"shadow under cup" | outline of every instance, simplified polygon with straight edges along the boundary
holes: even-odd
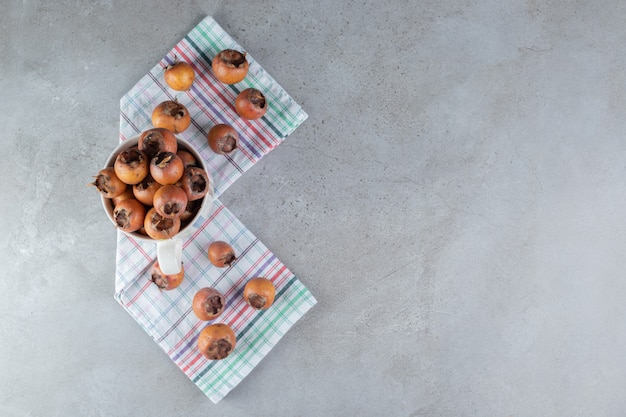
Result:
[[[190,219],[182,223],[180,230],[176,235],[168,239],[158,240],[137,232],[127,232],[120,229],[116,224],[113,217],[113,212],[114,208],[112,200],[101,195],[102,204],[108,217],[118,230],[134,240],[149,243],[156,244],[157,248],[157,259],[161,269],[164,274],[175,274],[181,271],[182,265],[182,246],[183,238],[195,230],[193,225],[197,218],[201,215],[208,212],[212,208],[214,197],[214,190],[213,179],[207,170],[203,160],[199,153],[185,140],[177,138],[178,150],[184,150],[189,152],[195,157],[198,166],[206,171],[209,182],[209,192],[200,200],[200,204],[194,216]],[[113,166],[116,158],[119,153],[131,148],[137,146],[140,136],[136,136],[119,144],[110,155],[105,163],[104,168]]]

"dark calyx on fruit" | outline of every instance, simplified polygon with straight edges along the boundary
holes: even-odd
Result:
[[[153,273],[151,276],[151,279],[154,284],[156,284],[157,287],[161,289],[165,289],[166,288],[168,283],[166,278],[162,275],[157,273]]]
[[[228,252],[230,253],[226,253],[220,260],[226,265],[230,267],[232,263],[236,260],[236,257],[234,253],[232,252]]]
[[[129,226],[130,221],[129,214],[126,209],[121,209],[114,212],[114,217],[116,225],[121,228],[124,229]]]
[[[261,109],[265,107],[266,103],[265,97],[263,95],[259,90],[254,89],[250,91],[249,95],[249,99],[252,104],[256,107]]]
[[[228,49],[221,52],[220,59],[225,63],[234,67],[238,67],[242,65],[246,62],[245,54],[235,50]]]
[[[214,295],[207,298],[205,304],[204,303],[204,308],[206,312],[212,315],[216,315],[223,307],[222,300],[220,296],[218,295]]]
[[[175,117],[176,119],[180,119],[186,116],[187,112],[186,108],[178,102],[174,101],[167,101],[163,108],[163,112],[168,115]]]
[[[193,174],[195,175],[192,175],[190,184],[191,186],[191,190],[195,193],[200,193],[204,192],[205,189],[206,191],[207,185],[206,179],[203,175],[197,174]]]
[[[111,185],[110,176],[109,176],[105,174],[100,174],[95,177],[95,181],[93,183],[99,191],[105,193],[109,193],[114,191],[114,189]]]
[[[257,309],[261,309],[265,306],[267,301],[266,297],[256,294],[251,294],[249,297],[249,301],[252,307],[256,308]]]
[[[223,339],[219,339],[211,343],[212,344],[208,347],[207,354],[208,358],[214,360],[223,359],[227,357],[230,353],[232,349],[232,344],[228,341]]]
[[[230,152],[237,147],[237,139],[230,135],[228,135],[224,137],[219,139],[217,143],[218,149],[219,149],[223,152],[227,153]]]
[[[201,200],[194,200],[192,201],[188,201],[185,211],[185,212],[190,213],[195,213],[199,208],[202,202]]]
[[[174,215],[181,212],[182,209],[184,209],[181,205],[181,204],[173,202],[168,202],[162,206],[162,212],[168,215]]]
[[[148,175],[146,178],[136,185],[137,189],[142,191],[148,189],[155,181],[152,177]]]
[[[144,160],[144,154],[136,148],[134,148],[124,151],[120,155],[120,159],[123,163],[131,165],[137,165]]]
[[[172,228],[174,224],[174,220],[169,218],[166,218],[162,216],[155,212],[151,219],[151,222],[154,228],[159,231],[164,231],[168,230]]]
[[[161,132],[154,130],[147,134],[143,140],[142,146],[147,155],[151,157],[155,156],[159,151],[161,146],[164,141],[163,135]]]

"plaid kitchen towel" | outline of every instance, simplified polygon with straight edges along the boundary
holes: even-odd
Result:
[[[126,94],[121,98],[120,140],[125,140],[153,127],[151,121],[152,110],[161,102],[175,99],[189,109],[192,121],[188,129],[177,135],[193,144],[203,156],[215,182],[215,196],[217,197],[264,155],[276,147],[304,121],[308,116],[303,110],[271,76],[238,44],[210,16],[202,21],[183,39]],[[222,49],[234,49],[246,52],[249,63],[249,72],[245,79],[237,84],[225,85],[216,80],[211,69],[211,59]],[[269,109],[261,119],[251,121],[240,118],[236,113],[234,103],[239,92],[252,86],[264,93]],[[210,128],[219,123],[231,124],[238,132],[240,137],[240,150],[227,156],[214,154],[208,146],[207,135]],[[164,68],[177,58],[191,64],[197,76],[191,89],[186,92],[178,92],[168,88],[163,79]]]
[[[184,281],[177,289],[161,292],[150,280],[150,269],[156,258],[156,244],[138,242],[119,232],[117,240],[115,298],[177,365],[213,402],[217,403],[251,371],[278,341],[316,302],[315,298],[283,263],[217,199],[235,180],[294,131],[308,117],[301,108],[249,54],[250,69],[247,78],[236,85],[224,85],[214,79],[211,69],[211,58],[221,50],[229,48],[244,51],[211,17],[206,17],[121,99],[120,142],[151,128],[151,110],[162,101],[175,98],[187,107],[192,117],[191,127],[178,136],[192,144],[202,157],[214,180],[216,200],[210,212],[196,220],[193,233],[183,244]],[[199,352],[196,346],[199,331],[209,323],[198,320],[190,307],[196,291],[204,287],[214,287],[225,295],[226,303],[225,313],[213,322],[230,324],[237,337],[236,348],[226,359],[219,361],[206,360]],[[256,311],[243,302],[242,292],[247,279],[261,275],[273,281],[277,290],[275,302],[268,310]],[[259,120],[249,121],[239,118],[234,109],[234,100],[241,89],[254,86],[266,95],[269,105],[267,114]],[[229,123],[240,132],[241,148],[228,156],[214,154],[208,146],[206,136],[209,129],[217,123]],[[196,79],[190,92],[180,93],[169,89],[163,80],[163,67],[174,61],[175,57],[191,64],[196,72]],[[206,253],[209,243],[216,240],[227,241],[235,249],[238,259],[230,268],[216,268],[209,263]]]

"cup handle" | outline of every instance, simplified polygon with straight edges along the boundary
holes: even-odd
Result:
[[[162,272],[167,275],[180,273],[182,266],[182,239],[173,238],[175,239],[159,240],[157,242],[157,259]]]

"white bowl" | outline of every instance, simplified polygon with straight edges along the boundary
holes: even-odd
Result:
[[[112,200],[101,195],[101,202],[108,217],[118,230],[134,240],[149,243],[157,244],[157,258],[161,269],[164,274],[174,274],[180,271],[182,263],[182,238],[188,235],[195,230],[193,224],[199,216],[209,212],[213,205],[214,197],[214,187],[212,177],[208,172],[201,155],[186,141],[177,137],[178,149],[190,152],[195,158],[199,167],[205,170],[209,179],[209,190],[206,196],[201,200],[201,204],[193,218],[187,221],[182,225],[180,230],[176,235],[169,239],[158,240],[142,234],[138,232],[126,232],[117,227],[113,217],[113,212],[114,208]],[[110,155],[103,168],[112,167],[118,154],[137,145],[140,137],[139,135],[127,140],[119,144]]]

